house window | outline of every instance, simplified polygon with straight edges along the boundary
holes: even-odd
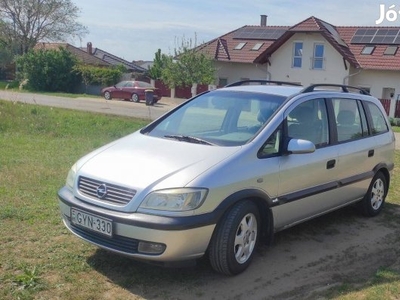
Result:
[[[240,43],[233,49],[237,50],[241,50],[246,44],[246,42],[242,42]]]
[[[254,51],[258,51],[263,45],[263,43],[258,43],[256,44],[255,44],[251,50]]]
[[[395,55],[398,49],[398,47],[396,46],[388,46],[385,51],[384,54],[385,55]]]
[[[302,58],[303,46],[303,42],[294,42],[293,47],[293,54],[292,67],[295,68],[301,68],[302,66]]]
[[[371,55],[373,52],[375,48],[375,46],[365,46],[361,52],[362,55]]]
[[[219,78],[218,82],[218,86],[221,87],[223,87],[227,85],[228,83],[228,79],[226,78]]]
[[[312,68],[315,69],[323,69],[324,67],[324,44],[315,44],[314,47],[314,55],[312,59]]]

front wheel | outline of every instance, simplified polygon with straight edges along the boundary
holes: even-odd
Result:
[[[215,271],[228,275],[235,275],[244,271],[250,264],[254,254],[257,243],[260,220],[258,208],[252,201],[247,200],[235,204],[223,217],[217,227],[210,244],[209,255],[211,265]]]
[[[112,99],[111,94],[109,91],[106,91],[104,94],[104,98],[107,100],[111,100]]]
[[[134,102],[139,102],[140,101],[138,95],[134,93],[133,93],[131,97],[131,101]]]
[[[371,217],[375,216],[379,214],[383,208],[386,196],[388,191],[387,188],[388,187],[386,177],[379,171],[372,180],[368,190],[363,199],[360,203],[361,212],[366,216]]]

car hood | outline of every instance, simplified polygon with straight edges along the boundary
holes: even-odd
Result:
[[[208,169],[232,155],[240,149],[240,147],[225,147],[204,145],[153,137],[137,132],[101,148],[82,158],[77,164],[77,175],[91,178],[104,182],[132,188],[136,190],[137,194],[143,192],[147,194],[150,190],[159,189],[181,187],[187,186],[191,181]]]

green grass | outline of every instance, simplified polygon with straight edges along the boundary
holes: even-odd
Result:
[[[71,98],[83,98],[81,97],[89,98],[93,98],[100,97],[100,95],[79,94],[75,93],[52,92],[42,92],[32,91],[24,89],[23,90],[19,90],[19,86],[18,82],[14,82],[0,81],[0,90],[5,90],[7,86],[9,90],[17,91],[21,93],[39,93],[43,95],[46,95]]]
[[[0,102],[0,299],[144,299],[173,299],[170,293],[171,286],[184,290],[189,289],[196,298],[202,299],[203,291],[206,286],[205,280],[221,280],[219,276],[212,272],[207,264],[201,264],[194,269],[185,269],[174,271],[136,262],[126,258],[103,251],[73,236],[63,225],[60,217],[56,193],[64,184],[67,173],[72,164],[83,155],[98,147],[134,131],[145,125],[147,121],[130,118],[52,108],[5,101]],[[400,272],[389,269],[377,270],[375,277],[360,286],[355,286],[349,283],[328,292],[329,299],[397,299],[400,289]],[[400,205],[400,153],[396,152],[396,166],[390,192],[390,203]],[[398,224],[393,215],[392,223]],[[385,296],[374,297],[381,293]],[[390,210],[386,214],[391,217]],[[333,231],[329,234],[337,234]]]
[[[392,130],[395,132],[400,132],[400,127],[398,126],[392,126]]]

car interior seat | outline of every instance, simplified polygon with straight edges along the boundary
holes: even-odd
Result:
[[[349,110],[343,110],[338,113],[337,118],[338,141],[343,141],[348,140],[354,138],[359,133],[361,133],[361,129],[360,126],[356,125],[355,122],[355,113]]]
[[[289,136],[293,138],[300,139],[308,140],[316,144],[321,143],[321,136],[320,121],[313,116],[313,112],[311,108],[303,106],[299,106],[293,110],[290,114],[290,118],[296,119],[297,123],[291,124],[288,128],[288,132]]]

